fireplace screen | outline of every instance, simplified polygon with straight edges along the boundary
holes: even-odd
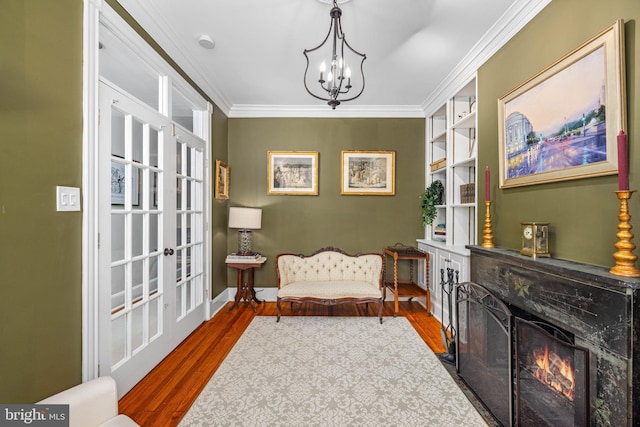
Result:
[[[515,317],[516,359],[516,424],[522,426],[588,426],[588,351],[572,344],[570,339],[561,331],[545,323],[530,321]]]
[[[496,298],[480,285],[470,282],[458,284],[456,289],[457,349],[457,366],[459,374],[504,426],[511,425],[512,414],[511,409],[512,384],[511,321],[511,312],[500,300]]]

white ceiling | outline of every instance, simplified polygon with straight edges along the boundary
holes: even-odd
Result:
[[[425,110],[438,89],[473,51],[494,44],[494,51],[551,0],[355,0],[341,1],[343,30],[352,47],[368,56],[364,64],[366,87],[362,96],[355,100],[341,105],[334,111],[325,103],[310,96],[303,86],[303,75],[306,63],[302,50],[318,45],[326,36],[330,22],[329,11],[332,5],[322,0],[118,0],[121,4],[229,117],[260,116],[358,116],[389,116],[424,117]],[[197,43],[202,34],[210,35],[215,42],[215,49],[207,50]],[[483,59],[474,57],[476,68]]]

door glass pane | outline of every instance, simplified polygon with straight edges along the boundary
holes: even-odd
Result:
[[[159,133],[155,128],[150,128],[149,135],[149,165],[153,167],[159,167],[159,154],[158,147]]]
[[[149,252],[154,253],[159,250],[158,241],[159,228],[158,227],[159,224],[158,219],[159,215],[154,213],[148,214],[149,220]]]
[[[183,180],[179,178],[177,179],[176,192],[176,207],[178,210],[182,209],[182,190],[183,184],[182,186]]]
[[[121,112],[112,107],[111,112],[111,154],[116,157],[124,159],[125,155],[125,115]]]
[[[137,163],[143,163],[143,125],[140,121],[133,117],[132,124],[132,158],[131,160]]]
[[[182,166],[183,162],[182,153],[182,145],[179,141],[176,144],[176,169],[175,169],[177,174],[180,175],[182,174]]]
[[[189,312],[193,307],[193,282],[194,281],[190,280],[186,283],[186,311]]]
[[[131,303],[133,304],[137,302],[142,298],[143,294],[143,260],[139,260],[132,263],[132,280]]]
[[[191,210],[192,204],[192,187],[193,181],[185,179],[186,191],[186,208],[187,210]]]
[[[191,275],[191,247],[187,247],[186,250],[186,259],[184,260],[186,265],[186,277],[190,277]]]
[[[191,237],[192,224],[191,220],[192,216],[191,214],[186,214],[186,228],[185,232],[186,236],[186,244],[190,244],[192,240]]]
[[[150,171],[150,177],[148,185],[149,185],[148,189],[148,193],[150,198],[149,205],[150,203],[150,210],[157,210],[159,205],[158,204],[158,195],[159,197],[158,187],[159,179],[158,181],[159,173],[155,171]]]
[[[152,295],[157,292],[159,285],[159,279],[158,270],[159,266],[160,256],[157,256],[149,258],[149,295]]]
[[[182,246],[183,244],[182,236],[183,234],[182,216],[179,212],[176,215],[176,245],[178,246]]]
[[[177,319],[182,317],[184,313],[183,302],[183,292],[184,286],[180,285],[176,287],[176,315]]]
[[[131,229],[132,236],[131,240],[132,252],[132,257],[137,257],[143,254],[143,224],[144,214],[133,214],[132,217],[132,231]]]
[[[111,163],[111,203],[112,209],[122,209],[124,208],[126,185],[125,187],[126,174],[125,176],[126,168],[124,163],[113,161]]]
[[[131,186],[132,190],[132,205],[133,209],[141,210],[143,207],[143,192],[144,188],[148,188],[141,182],[144,178],[143,173],[143,169],[134,164],[130,166],[132,166],[132,182]]]
[[[149,303],[149,336],[151,340],[158,335],[160,331],[158,319],[159,319],[160,301],[162,300],[159,298],[153,298]]]
[[[125,254],[125,216],[121,214],[111,214],[111,258],[112,262],[124,260]]]
[[[132,311],[131,319],[132,351],[134,352],[144,345],[144,305],[140,305]]]
[[[186,171],[185,175],[188,176],[192,176],[192,169],[193,155],[194,149],[191,147],[187,146],[186,149]]]
[[[111,311],[112,313],[123,308],[124,306],[124,297],[125,271],[125,267],[126,266],[122,265],[111,267]]]
[[[182,250],[177,250],[175,251],[176,257],[176,282],[178,282],[181,280],[183,273],[182,269],[184,265],[183,262],[182,256],[183,252]]]
[[[116,365],[125,359],[126,351],[126,314],[112,319],[111,323],[112,339],[111,354],[112,352],[112,365]]]

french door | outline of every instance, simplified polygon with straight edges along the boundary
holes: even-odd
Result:
[[[205,253],[204,222],[205,184],[204,180],[205,142],[187,132],[178,130],[168,118],[108,83],[100,81],[99,90],[100,117],[98,141],[98,221],[99,239],[98,262],[98,359],[100,375],[111,375],[116,379],[120,396],[128,391],[205,319],[204,291],[205,287]]]

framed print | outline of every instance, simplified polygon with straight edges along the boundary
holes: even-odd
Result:
[[[125,176],[126,167],[124,163],[122,163],[111,161],[111,205],[125,205],[125,184],[126,174]],[[132,196],[132,206],[139,206],[139,177],[140,169],[132,166],[133,170],[137,173],[133,174],[132,186],[130,187],[134,190]]]
[[[230,170],[228,164],[219,160],[216,160],[216,172],[215,195],[215,199],[229,199],[229,188]]]
[[[318,195],[318,152],[304,151],[268,151],[268,195]]]
[[[505,188],[583,178],[617,173],[618,168],[616,135],[626,128],[623,21],[619,20],[610,27],[539,73],[498,100],[500,168],[500,188]]]
[[[395,151],[349,151],[343,150],[341,153],[341,194],[346,195],[395,195]]]

